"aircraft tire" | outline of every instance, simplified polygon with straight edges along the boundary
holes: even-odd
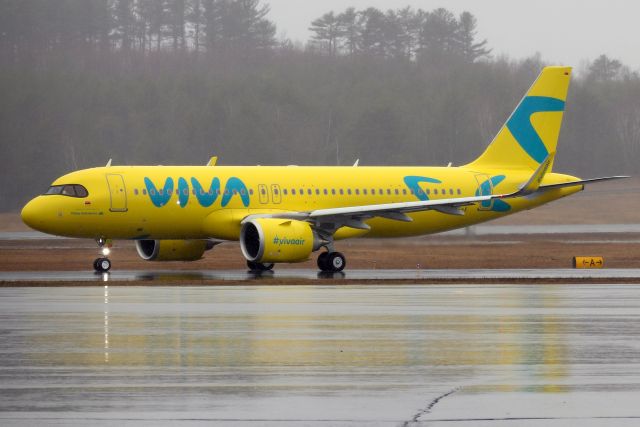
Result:
[[[339,252],[333,252],[328,254],[326,261],[326,263],[330,270],[327,271],[337,272],[341,272],[345,268],[346,264],[346,260],[343,254]]]
[[[111,268],[112,265],[110,260],[107,258],[97,258],[93,263],[95,271],[100,272],[108,272]]]
[[[262,263],[250,261],[247,261],[247,265],[250,271],[269,271],[273,269],[275,264],[271,263]]]
[[[328,255],[329,257],[329,252],[324,252],[320,253],[317,259],[317,265],[320,270],[324,272],[331,271],[330,267],[327,263]]]

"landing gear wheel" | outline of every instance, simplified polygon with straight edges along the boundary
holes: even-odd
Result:
[[[324,272],[341,272],[345,268],[346,264],[346,260],[343,254],[339,252],[326,252],[319,255],[317,262],[319,268]]]
[[[318,268],[322,271],[330,271],[330,267],[327,263],[329,252],[324,252],[320,253],[317,259],[317,264]]]
[[[251,261],[247,261],[247,265],[250,270],[253,271],[269,271],[273,269],[274,265],[273,263],[260,263]]]
[[[111,261],[107,258],[97,258],[93,263],[95,271],[100,272],[108,272],[111,268]]]
[[[346,260],[343,254],[339,252],[333,252],[328,255],[326,262],[327,266],[329,267],[331,272],[340,272],[345,268],[346,264]]]

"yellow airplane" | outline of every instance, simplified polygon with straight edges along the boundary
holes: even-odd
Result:
[[[344,255],[334,250],[334,241],[354,237],[391,237],[424,235],[468,226],[538,206],[583,190],[584,184],[623,177],[617,176],[582,180],[570,175],[551,173],[569,84],[571,67],[545,67],[539,76],[483,154],[473,162],[460,167],[358,167],[316,167],[216,166],[214,157],[207,166],[110,166],[75,171],[56,179],[46,193],[31,200],[22,211],[22,220],[32,228],[54,235],[95,239],[104,253],[94,261],[95,271],[107,271],[112,267],[108,255],[111,239],[134,239],[141,258],[150,261],[199,260],[208,249],[223,241],[239,241],[250,270],[270,270],[275,263],[293,263],[308,260],[312,252],[323,249],[317,259],[319,270],[333,272],[342,271],[346,264]]]

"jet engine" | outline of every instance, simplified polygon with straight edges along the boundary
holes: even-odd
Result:
[[[240,243],[243,254],[248,261],[262,263],[288,262],[289,263],[306,261],[312,252],[320,248],[323,242],[312,229],[309,223],[302,221],[272,218],[254,218],[243,223],[240,235]]]
[[[136,248],[140,257],[148,261],[194,261],[202,258],[205,251],[212,249],[216,244],[210,240],[136,240]]]

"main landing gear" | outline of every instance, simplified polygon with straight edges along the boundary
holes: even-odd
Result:
[[[93,263],[94,270],[99,273],[105,273],[109,271],[112,266],[111,261],[106,257],[110,254],[111,240],[103,238],[96,239],[96,241],[101,250],[102,257],[96,258]]]
[[[274,265],[273,263],[262,263],[250,261],[247,261],[247,265],[249,269],[253,272],[257,272],[270,271],[273,269]]]
[[[339,252],[322,252],[318,257],[317,264],[321,271],[326,272],[341,272],[345,268],[346,264],[346,260],[343,254]]]

